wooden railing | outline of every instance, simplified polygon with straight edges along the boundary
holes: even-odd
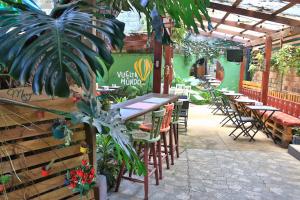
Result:
[[[279,109],[283,112],[298,118],[300,117],[300,103],[294,102],[288,100],[275,97],[271,96],[268,96],[268,98],[267,105],[275,107]]]
[[[248,89],[255,90],[259,90],[260,92],[261,88],[261,84],[256,82],[249,81],[245,81],[244,79],[243,84],[243,88]]]
[[[280,92],[274,91],[270,91],[268,96],[268,100],[267,105],[269,105],[275,107],[279,109],[283,112],[298,118],[300,117],[300,98],[296,96],[298,96],[299,95],[292,94],[288,94]],[[247,96],[252,99],[259,101],[261,100],[261,91],[243,88],[242,87],[241,93]]]
[[[257,90],[248,89],[244,88],[242,88],[240,92],[245,95],[252,99],[259,101],[261,100],[261,92]]]

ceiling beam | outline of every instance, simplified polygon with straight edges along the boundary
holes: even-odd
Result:
[[[254,25],[251,25],[239,22],[226,20],[221,23],[222,24],[226,25],[240,28],[250,30],[257,32],[264,33],[274,33],[277,32],[271,29],[255,27],[252,26]],[[211,17],[211,21],[217,23],[221,22],[222,19],[217,18],[213,17]]]
[[[281,13],[286,10],[294,6],[296,4],[294,3],[290,3],[277,10],[271,14],[273,17],[280,13]],[[266,21],[265,19],[262,20],[254,24],[253,26],[256,26]],[[241,33],[245,32],[246,31],[242,31]]]
[[[216,31],[212,32],[213,33],[206,32],[202,30],[199,30],[200,35],[203,35],[209,37],[213,37],[222,39],[226,40],[230,40],[236,42],[243,43],[245,46],[248,42],[249,41],[245,39],[233,38],[227,37],[229,38],[225,38],[223,37],[225,36],[220,33]]]
[[[246,41],[247,39],[250,40],[255,40],[261,38],[253,35],[247,34],[239,34],[239,32],[226,29],[220,28],[218,28],[213,31],[215,31],[228,34],[237,36],[244,37]]]
[[[293,19],[284,17],[276,16],[271,15],[273,14],[262,13],[264,12],[253,11],[245,9],[239,8],[234,8],[234,7],[223,4],[222,4],[211,2],[210,4],[210,8],[217,10],[223,11],[246,16],[260,19],[267,20],[279,23],[286,24],[292,26],[300,26],[300,21],[298,20]]]
[[[272,40],[275,40],[283,38],[289,36],[293,35],[300,34],[300,27],[290,27],[288,28],[283,31],[278,32],[270,35],[268,36],[272,37]],[[253,41],[248,42],[247,46],[256,46],[264,43],[265,42],[265,38],[263,37],[264,38],[260,38],[256,40],[251,40]]]
[[[219,23],[217,23],[217,24],[214,28],[216,29],[219,25],[223,23],[229,15],[231,13],[227,12],[226,13],[223,17]],[[236,7],[240,4],[242,0],[237,0],[233,3],[232,7]]]
[[[300,0],[283,0],[285,1],[293,3],[300,4]]]

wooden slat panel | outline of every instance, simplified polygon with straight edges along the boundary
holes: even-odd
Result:
[[[48,180],[40,182],[37,184],[33,185],[17,190],[14,191],[7,194],[8,198],[8,199],[15,200],[21,200],[28,199],[33,196],[37,195],[37,194],[45,192],[63,185],[64,183],[65,176],[63,175],[52,178],[48,179]],[[3,195],[2,197],[1,195],[1,200],[4,199]]]
[[[65,186],[65,187],[60,188],[56,190],[52,191],[48,193],[44,194],[32,199],[33,200],[58,200],[72,195],[73,194],[72,189],[69,189],[69,188]],[[81,198],[77,199],[80,200],[80,199]]]
[[[51,175],[64,171],[68,169],[72,169],[80,165],[83,158],[84,157],[80,156],[78,157],[72,158],[58,162],[54,163],[50,170],[49,171],[49,175]],[[38,179],[42,178],[41,172],[41,168],[40,167],[30,170],[26,171],[19,173],[18,172],[18,176],[22,181],[22,183],[20,182],[14,174],[12,178],[12,182],[14,183],[13,187],[17,186],[24,183],[29,183],[32,181],[38,180]],[[85,159],[88,159],[86,155]]]
[[[52,98],[48,96],[44,95],[34,95],[31,87],[17,87],[19,88],[14,88],[10,89],[0,90],[0,96],[3,98],[12,99],[10,100],[15,100],[23,102],[28,102],[46,100],[51,100]]]
[[[40,124],[36,126],[35,125],[25,128],[21,126],[19,127],[2,130],[0,130],[0,142],[5,142],[13,140],[22,139],[35,136],[42,136],[50,133],[51,132],[51,128],[53,124],[52,122],[50,123]],[[68,128],[72,129],[83,129],[83,125],[79,124],[81,125],[73,125]]]
[[[20,158],[13,160],[12,162],[15,170],[19,170],[25,168],[26,168],[44,163],[49,162],[53,159],[60,159],[69,156],[75,155],[80,153],[79,149],[81,144],[77,144],[79,145],[76,145],[59,149],[57,149],[50,151],[30,156],[27,156],[26,159]],[[12,171],[11,163],[8,161],[1,163],[1,167],[2,173],[7,173]]]
[[[0,147],[1,149],[0,156],[4,157],[9,156],[15,155],[16,154],[20,154],[36,150],[52,147],[63,144],[66,142],[63,140],[58,140],[51,136],[52,137],[49,137],[25,141],[23,142],[19,142],[15,144],[9,144],[1,146]],[[72,137],[72,141],[75,142],[83,140],[85,140],[85,134],[84,130],[79,132],[74,132],[73,136]]]

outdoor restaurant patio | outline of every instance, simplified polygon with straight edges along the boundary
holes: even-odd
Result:
[[[0,0],[0,199],[7,200],[57,200],[73,199],[100,200],[137,200],[141,199],[162,200],[222,199],[227,200],[270,200],[299,200],[300,193],[300,0],[221,0],[181,1],[81,0]]]

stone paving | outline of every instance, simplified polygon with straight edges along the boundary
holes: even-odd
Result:
[[[150,189],[149,200],[212,200],[216,199],[227,200],[288,200],[300,200],[300,162],[288,154],[286,149],[283,149],[277,146],[262,133],[258,135],[255,142],[248,142],[247,138],[242,138],[234,141],[228,135],[233,127],[226,127],[220,128],[219,123],[223,116],[212,116],[206,106],[193,106],[191,110],[189,122],[189,129],[187,135],[181,135],[181,149],[182,153],[170,170],[164,170],[163,179],[158,187],[154,185],[154,177]],[[138,200],[143,199],[143,185],[122,180],[119,192],[110,194],[109,200]]]

